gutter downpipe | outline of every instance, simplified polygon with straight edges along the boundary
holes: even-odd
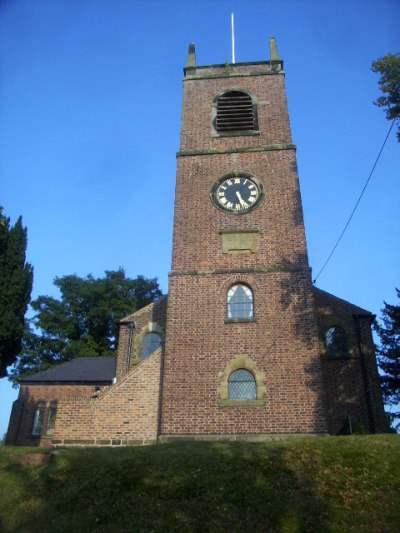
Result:
[[[361,320],[366,319],[371,323],[374,319],[374,315],[360,314],[356,314],[352,316],[355,321],[357,340],[358,347],[360,358],[362,374],[363,378],[367,409],[368,419],[371,433],[374,434],[376,433],[374,415],[372,407],[371,393],[369,384],[367,367],[364,352],[362,348],[362,339],[360,323]]]
[[[159,439],[161,435],[162,417],[163,390],[164,374],[165,349],[165,338],[164,342],[161,348],[160,373],[159,388],[158,415],[157,426],[157,431],[156,440],[157,444],[161,444],[160,443]]]
[[[131,354],[132,348],[132,341],[133,331],[135,328],[135,322],[129,322],[128,325],[129,332],[128,343],[128,352],[127,363],[127,367],[126,371],[128,372],[130,369]]]

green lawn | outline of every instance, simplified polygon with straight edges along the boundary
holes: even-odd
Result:
[[[342,437],[308,438],[271,443],[183,443],[146,447],[134,447],[119,449],[70,449],[48,464],[40,466],[19,464],[15,456],[32,450],[0,446],[0,532],[139,532],[143,531],[282,532],[400,532],[400,454],[399,437],[395,435]]]

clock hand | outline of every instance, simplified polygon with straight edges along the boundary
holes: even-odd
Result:
[[[239,191],[236,191],[236,195],[239,199],[239,202],[242,203],[243,201],[243,199]]]
[[[239,201],[242,206],[243,207],[247,207],[248,204],[243,200],[239,191],[236,191],[236,195],[239,200]]]

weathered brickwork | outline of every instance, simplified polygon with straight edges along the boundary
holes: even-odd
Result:
[[[60,402],[53,441],[53,445],[126,445],[156,443],[158,427],[161,349],[160,349],[139,365],[130,370],[125,377],[106,390],[102,391],[98,397],[89,399],[75,398]]]
[[[321,290],[315,289],[315,297],[320,341],[320,345],[328,418],[329,433],[334,434],[351,431],[385,432],[388,428],[383,406],[382,398],[376,364],[375,352],[371,329],[371,321],[374,317],[368,312],[360,308]],[[325,341],[325,333],[331,326],[340,326],[345,331],[348,345],[348,353],[335,355],[327,353]]]
[[[180,153],[178,159],[172,269],[170,277],[162,416],[162,432],[163,436],[185,434],[240,434],[323,433],[327,431],[318,340],[305,238],[295,152],[291,139],[282,71],[271,75],[269,65],[238,65],[232,68],[212,67],[195,71],[198,78],[185,80]],[[215,96],[227,89],[247,91],[256,97],[258,104],[259,135],[227,137],[211,135],[211,110]],[[219,378],[232,358],[247,355],[265,375],[263,405],[225,406],[218,401]],[[263,184],[265,196],[261,204],[249,213],[237,215],[221,212],[211,202],[210,191],[214,182],[221,176],[233,172],[244,172],[256,177]],[[254,320],[243,322],[227,321],[226,301],[228,288],[237,281],[248,284],[254,292]],[[257,232],[258,244],[256,253],[240,254],[223,254],[220,236],[222,231]]]
[[[311,433],[322,433],[326,431],[322,398],[322,384],[312,303],[310,299],[309,274],[305,272],[235,275],[173,276],[170,285],[169,315],[163,398],[163,434]],[[255,362],[259,370],[265,373],[265,405],[260,407],[221,407],[218,402],[219,378],[232,358],[244,354]],[[243,281],[252,286],[255,294],[255,321],[239,323],[226,321],[226,289],[235,281]]]
[[[172,270],[240,269],[245,268],[276,268],[283,264],[298,265],[307,265],[306,247],[300,195],[297,174],[295,170],[296,162],[294,149],[253,153],[188,156],[178,158],[175,210],[173,259]],[[265,196],[261,204],[251,212],[241,215],[226,214],[214,207],[209,197],[212,184],[223,174],[241,171],[246,172],[258,178],[264,184]],[[220,239],[220,231],[258,231],[258,253],[244,255],[223,254]]]
[[[46,434],[46,430],[50,404],[56,400],[58,407],[62,402],[72,398],[88,399],[95,394],[97,390],[101,390],[104,386],[100,384],[31,384],[27,385],[21,384],[18,399],[14,402],[7,434],[6,444],[11,445],[36,446],[49,446],[54,436]],[[44,414],[42,431],[40,436],[33,436],[32,434],[34,415],[39,402],[46,404]]]
[[[200,67],[196,69],[196,73],[187,76],[184,82],[183,93],[182,124],[180,144],[180,151],[195,150],[210,150],[214,151],[231,149],[236,152],[243,148],[248,149],[262,146],[292,143],[283,73],[272,73],[269,63],[249,65],[221,66]],[[212,136],[212,105],[216,96],[226,90],[239,90],[248,92],[256,97],[258,109],[259,135],[255,136],[216,137]]]
[[[119,332],[118,343],[117,370],[116,369],[117,380],[121,379],[130,369],[141,362],[141,346],[142,340],[145,334],[151,332],[158,332],[164,344],[166,325],[167,297],[162,297],[161,299],[153,303],[130,315],[121,321]]]
[[[102,383],[86,384],[39,384],[21,385],[19,399],[14,403],[7,436],[7,444],[14,445],[44,446],[55,445],[109,445],[146,444],[156,442],[159,422],[159,405],[161,348],[142,362],[138,356],[141,348],[140,341],[146,331],[158,331],[163,338],[165,333],[166,311],[167,298],[163,297],[158,301],[127,317],[121,322],[118,351],[117,380],[115,385],[104,387]],[[32,436],[33,423],[35,411],[39,403],[45,404],[42,435]],[[57,414],[54,432],[47,434],[46,429],[50,405],[53,401],[57,401]],[[135,324],[129,336],[128,324]]]

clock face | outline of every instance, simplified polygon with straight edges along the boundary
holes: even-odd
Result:
[[[247,212],[258,204],[262,196],[260,186],[252,179],[244,175],[227,177],[214,186],[212,194],[213,201],[219,208],[231,213],[242,213]]]

